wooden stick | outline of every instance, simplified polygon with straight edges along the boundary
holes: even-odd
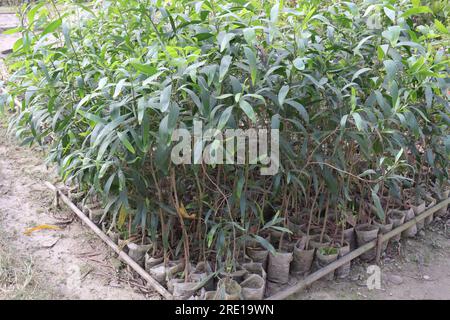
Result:
[[[56,187],[48,182],[44,182],[47,187],[58,195],[60,200],[62,200],[87,226],[109,246],[118,254],[120,258],[139,274],[142,278],[146,280],[149,285],[165,298],[169,300],[173,300],[173,296],[158,282],[152,277],[139,265],[133,260],[115,244],[112,240],[87,217],[82,211],[78,209],[75,204]]]
[[[377,242],[376,257],[376,263],[379,264],[381,257],[383,242],[383,235],[381,234],[379,234],[377,238]]]
[[[301,290],[345,264],[358,257],[362,254],[370,250],[386,241],[424,219],[450,203],[450,198],[449,198],[428,209],[418,216],[412,219],[406,223],[387,233],[378,238],[367,243],[332,263],[306,277],[293,286],[287,288],[265,299],[267,300],[279,300],[284,299],[293,294]]]

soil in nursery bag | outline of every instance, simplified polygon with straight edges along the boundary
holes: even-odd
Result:
[[[269,253],[268,265],[267,272],[267,277],[269,281],[282,284],[286,284],[289,280],[289,276],[290,264],[293,258],[293,253],[280,250],[278,250],[275,254]]]
[[[344,240],[349,243],[350,249],[351,250],[357,249],[356,248],[357,246],[355,232],[353,227],[349,228],[344,230]]]
[[[266,282],[266,287],[264,295],[266,298],[271,296],[281,291],[286,288],[286,284],[282,284],[269,281]]]
[[[348,262],[348,263],[338,268],[335,273],[338,278],[343,279],[348,277],[350,273],[351,269],[351,262]],[[349,242],[344,242],[344,244],[339,248],[339,252],[338,257],[339,258],[343,257],[351,251]]]
[[[212,269],[209,263],[210,262],[199,262],[194,270],[190,276],[192,282],[196,282],[199,283],[203,281],[205,282],[203,286],[206,290],[213,290],[214,288],[214,279],[210,276],[212,272]]]
[[[293,255],[293,259],[291,263],[290,272],[294,275],[303,275],[308,273],[311,269],[314,257],[314,253],[315,249],[309,246],[309,244],[307,248],[307,239],[308,238],[304,237],[299,241],[294,248]]]
[[[436,205],[437,201],[435,198],[431,197],[431,195],[427,195],[426,198],[426,210],[429,209],[435,205]],[[434,213],[425,218],[425,225],[429,225],[434,219]]]
[[[242,296],[244,300],[259,300],[263,299],[265,290],[265,280],[260,276],[256,274],[253,274],[248,277],[240,284],[242,289]]]
[[[287,226],[290,231],[292,231],[294,236],[299,237],[303,235],[303,231],[307,226],[307,221],[305,221],[305,216],[299,216],[301,217],[295,216],[297,217],[289,217],[287,221]]]
[[[215,290],[213,291],[203,291],[203,292],[200,298],[202,300],[214,300],[216,295],[216,291]]]
[[[242,289],[238,282],[230,278],[224,278],[219,280],[217,287],[216,292],[214,296],[214,300],[240,300],[242,296]]]
[[[381,234],[385,234],[389,232],[393,229],[393,223],[383,223],[376,221],[374,221],[373,224],[379,228],[379,233]],[[386,241],[382,243],[381,253],[384,253],[386,250],[388,246],[389,240]]]
[[[132,259],[142,267],[144,267],[145,254],[152,248],[152,244],[141,244],[129,243],[127,244],[128,250],[128,254],[130,257]]]
[[[436,216],[441,217],[446,215],[448,209],[448,205],[445,206],[437,211],[435,214]],[[443,201],[447,199],[449,199],[448,198],[450,194],[450,190],[445,190],[439,197],[439,202]]]
[[[356,231],[357,243],[358,247],[360,247],[369,242],[377,238],[378,233],[379,229],[376,225],[363,224],[361,225],[356,226],[355,231]],[[364,253],[360,256],[361,259],[365,261],[370,261],[376,258],[376,248],[374,248]]]
[[[254,262],[261,263],[264,269],[267,270],[267,264],[269,251],[266,249],[259,247],[247,247],[246,249],[246,253],[249,258]]]
[[[246,270],[249,273],[243,278],[246,278],[253,274],[256,274],[260,276],[265,280],[266,280],[267,276],[267,274],[262,265],[262,263],[254,262],[247,262],[249,263],[244,263],[242,264],[242,268]]]
[[[166,285],[167,281],[172,278],[175,273],[181,272],[184,268],[184,263],[183,263],[179,261],[169,261],[166,266],[162,263],[158,265],[154,266],[149,269],[149,274],[157,281],[162,285]]]
[[[183,282],[185,281],[179,282],[178,281],[173,283],[173,296],[175,300],[185,300],[190,298],[198,289],[198,287],[199,283],[195,282]]]
[[[324,247],[329,246],[331,242],[331,238],[328,235],[324,234],[321,240],[321,234],[317,234],[310,237],[309,242],[309,246],[314,249],[318,249]]]
[[[315,253],[316,261],[316,265],[315,269],[319,270],[320,269],[324,267],[337,260],[339,252],[338,248],[327,246],[328,247],[323,247],[316,250],[316,255]],[[330,273],[323,277],[323,279],[328,280],[333,280],[334,278],[334,272],[330,272]]]
[[[402,232],[401,235],[404,238],[410,238],[414,237],[417,233],[418,229],[417,228],[417,224],[414,224],[414,225]],[[415,215],[413,210],[412,208],[406,211],[405,219],[405,223],[415,218]]]
[[[388,213],[388,222],[393,224],[393,229],[394,229],[404,224],[406,216],[406,212],[399,210],[393,209],[395,210],[390,210]],[[401,237],[401,235],[400,234],[391,238],[391,241],[396,241],[396,242],[400,241]]]
[[[342,230],[337,230],[336,234],[333,238],[335,242],[339,242],[339,243],[343,240],[349,244],[350,245],[350,249],[351,251],[357,248],[356,237],[355,230],[354,232],[354,227],[350,227],[350,228],[344,230],[343,233],[343,238],[342,235]]]
[[[271,236],[270,241],[274,248],[282,248],[284,252],[285,251],[292,252],[296,242],[288,233],[282,233],[280,237],[276,236],[275,238]]]
[[[219,274],[220,278],[229,278],[234,280],[239,283],[241,283],[248,272],[248,271],[244,269],[240,269],[240,270],[233,271],[231,272],[221,271]]]
[[[163,256],[157,257],[155,257],[151,255],[148,253],[146,253],[145,258],[145,263],[144,261],[146,271],[149,272],[151,268],[162,263],[164,259]]]
[[[418,216],[425,211],[426,207],[426,204],[424,200],[420,200],[416,202],[416,204],[411,205],[411,207],[413,210],[416,217]],[[417,225],[417,230],[419,231],[423,229],[425,224],[425,220],[420,220],[422,221],[417,222],[416,227]]]
[[[173,278],[167,281],[167,289],[172,295],[174,291],[174,287],[175,283],[183,283],[184,281],[184,279],[178,278]]]
[[[89,211],[89,216],[90,220],[96,224],[97,225],[99,225],[104,214],[104,210],[102,209],[94,209]]]

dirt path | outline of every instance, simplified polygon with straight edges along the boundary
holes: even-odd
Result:
[[[52,194],[43,186],[42,181],[56,181],[57,177],[54,171],[44,165],[43,153],[37,149],[22,148],[17,145],[17,140],[7,136],[5,118],[0,113],[0,299],[135,299],[158,298],[160,297],[145,287],[141,279],[134,279],[104,243],[74,218],[72,213],[66,209],[56,210],[52,204]],[[2,52],[11,48],[18,37],[17,35],[5,35],[0,33],[0,64],[3,68]],[[19,22],[15,14],[0,14],[0,31],[15,27]],[[61,230],[38,230],[29,235],[23,234],[27,229],[46,224],[59,226]],[[2,67],[1,77],[5,77],[5,71]]]
[[[35,298],[90,299],[134,299],[159,298],[148,289],[142,289],[143,294],[135,291],[144,284],[138,279],[133,279],[103,242],[73,217],[72,213],[66,209],[54,209],[51,193],[42,185],[43,180],[57,181],[54,171],[46,168],[39,150],[18,147],[14,140],[6,136],[5,124],[0,124],[0,298]],[[44,224],[60,226],[61,230],[39,230],[27,235],[23,234],[27,229]],[[10,275],[19,270],[23,274],[23,283],[18,279],[8,279],[8,267]],[[137,284],[130,288],[129,282]],[[25,290],[20,289],[26,283]]]

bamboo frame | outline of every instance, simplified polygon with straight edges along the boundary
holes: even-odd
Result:
[[[311,274],[296,284],[281,291],[265,299],[266,300],[282,300],[312,284],[312,283],[316,281],[363,254],[371,249],[377,247],[377,263],[380,257],[382,244],[402,232],[411,227],[418,222],[424,219],[445,206],[450,204],[450,198],[442,201],[438,204],[424,211],[423,213],[389,232],[380,236],[376,239],[369,242],[330,264],[323,268]]]
[[[44,182],[45,186],[54,192],[57,202],[60,200],[64,202],[90,229],[110,247],[118,254],[119,258],[127,264],[139,274],[143,279],[147,281],[148,285],[155,290],[165,298],[169,300],[173,300],[173,296],[158,282],[152,277],[139,265],[133,260],[123,251],[96,225],[65,195],[56,187],[52,184],[48,182]]]

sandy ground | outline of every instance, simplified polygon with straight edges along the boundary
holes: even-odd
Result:
[[[6,133],[6,119],[0,114],[0,299],[159,299],[159,295],[144,286],[143,280],[137,278],[119,261],[111,250],[87,228],[74,218],[73,213],[66,208],[56,209],[53,204],[53,196],[43,185],[43,181],[57,182],[56,170],[45,167],[42,151],[35,148],[19,148],[17,141]],[[16,26],[20,21],[12,14],[0,14],[0,32]],[[18,37],[17,35],[4,35],[0,33],[0,65],[3,52],[11,48]],[[58,230],[37,230],[28,235],[24,233],[27,229],[46,224],[58,227]],[[2,68],[2,77],[4,77],[4,68]]]
[[[136,278],[115,258],[114,254],[66,209],[55,209],[52,203],[52,195],[42,184],[46,179],[56,183],[57,177],[53,171],[44,165],[43,153],[36,148],[19,147],[16,140],[7,135],[5,122],[0,116],[0,299],[159,299],[159,296],[144,286],[142,280]],[[354,262],[350,277],[346,280],[330,281],[318,281],[306,290],[295,295],[291,299],[434,299],[450,299],[450,219],[446,218],[435,222],[416,238],[403,243],[400,249],[391,247],[383,260],[381,271],[381,288],[370,290],[366,287],[367,271],[367,264]],[[0,14],[0,30],[13,27],[17,22],[13,15]],[[16,38],[0,34],[0,52],[10,49]],[[40,230],[27,235],[23,233],[28,229],[42,224],[57,225],[61,230]]]
[[[4,124],[2,124],[0,131],[0,255],[10,254],[15,261],[14,272],[29,268],[33,279],[29,293],[18,292],[0,282],[0,298],[12,298],[89,299],[135,299],[158,298],[152,291],[144,287],[141,279],[134,279],[104,243],[78,221],[68,209],[56,209],[53,204],[53,196],[42,183],[46,180],[56,182],[54,171],[44,166],[40,150],[18,147],[14,140],[7,136]],[[27,229],[45,224],[58,227],[60,230],[38,230],[28,235],[24,233]]]

